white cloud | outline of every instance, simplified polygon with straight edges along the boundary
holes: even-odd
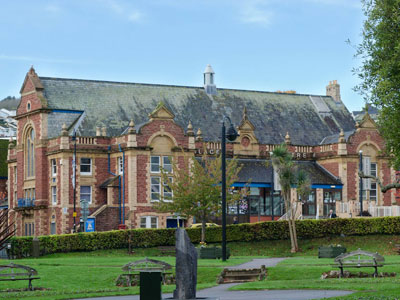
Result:
[[[114,0],[99,0],[99,2],[103,3],[106,7],[110,9],[113,13],[118,15],[127,21],[136,23],[142,21],[143,15],[139,10],[135,9],[131,6],[129,2],[128,3],[120,1]]]
[[[243,3],[239,9],[241,10],[240,14],[240,18],[241,22],[266,26],[270,24],[273,17],[273,13],[271,9],[267,7],[268,1],[262,0],[250,0],[252,1],[247,1]]]
[[[58,6],[54,4],[49,4],[45,6],[44,9],[44,10],[49,12],[52,13],[57,13],[61,11],[61,8]]]

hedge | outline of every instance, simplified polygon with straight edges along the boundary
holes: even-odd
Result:
[[[139,248],[174,245],[175,241],[175,229],[132,229],[103,232],[69,234],[59,235],[39,236],[41,254],[78,251],[90,251],[104,249],[119,249],[128,248],[129,239],[132,248]],[[400,234],[400,217],[385,217],[381,218],[349,218],[343,219],[339,218],[323,220],[296,220],[298,239],[307,239],[341,235],[362,235],[385,234],[389,235]],[[250,223],[227,226],[227,241],[255,241],[289,239],[289,234],[287,221],[267,221],[269,222]],[[11,255],[18,258],[30,256],[32,247],[32,237],[13,237],[11,241]],[[207,227],[206,232],[206,242],[211,243],[221,242],[221,227]],[[196,244],[200,242],[201,228],[189,228],[187,231],[192,242]]]

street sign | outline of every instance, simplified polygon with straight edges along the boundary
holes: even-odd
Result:
[[[91,217],[90,217],[88,218],[87,219],[85,224],[85,228],[86,232],[94,232],[95,230],[95,218]]]

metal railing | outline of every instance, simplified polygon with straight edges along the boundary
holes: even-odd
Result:
[[[396,216],[400,216],[400,207],[398,206],[374,206],[370,205],[368,210],[373,217],[379,217]]]
[[[17,203],[18,207],[33,207],[34,205],[35,199],[33,198],[22,198],[18,199]]]

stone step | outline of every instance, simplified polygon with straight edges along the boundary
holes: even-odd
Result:
[[[221,273],[217,280],[217,284],[228,283],[249,282],[253,281],[262,280],[266,277],[266,269],[264,265],[262,265],[261,268],[245,269],[224,269]]]

